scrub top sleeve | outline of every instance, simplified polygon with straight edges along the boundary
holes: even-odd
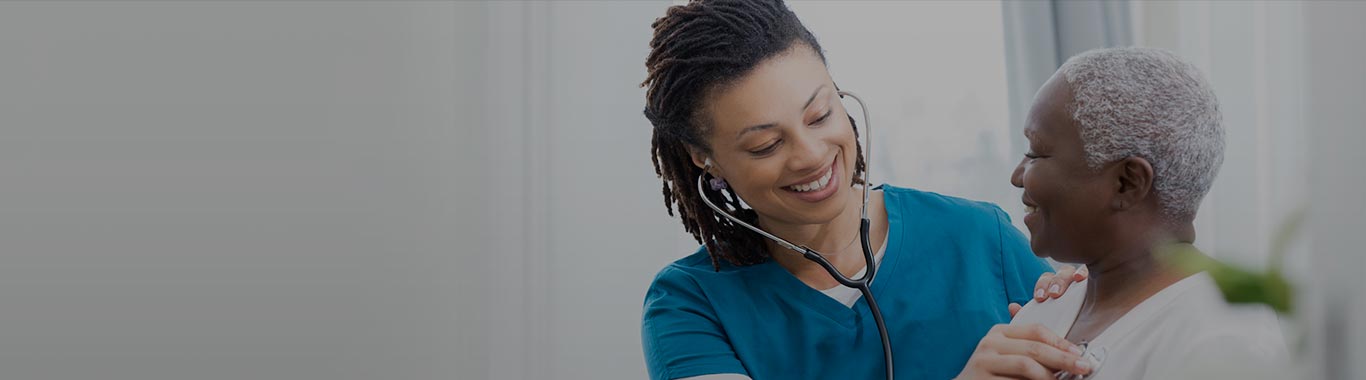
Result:
[[[993,210],[997,216],[997,221],[1004,274],[1003,278],[1007,297],[1010,302],[1024,305],[1032,299],[1032,290],[1038,279],[1043,273],[1052,272],[1052,268],[1043,260],[1039,258],[1032,252],[1028,241],[1019,230],[1012,225],[1009,216],[997,206],[992,205]]]
[[[644,352],[650,378],[657,380],[676,379],[711,374],[747,374],[715,317],[715,313],[700,287],[688,273],[671,267],[661,271],[648,291],[645,299],[641,334]]]

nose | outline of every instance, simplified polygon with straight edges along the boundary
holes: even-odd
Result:
[[[1024,168],[1026,157],[1017,165],[1012,174],[1010,178],[1010,183],[1015,187],[1019,188],[1023,188],[1023,179],[1022,179],[1025,168]]]
[[[800,173],[805,173],[820,169],[828,163],[828,145],[820,138],[810,133],[794,133],[788,138],[792,148],[789,155],[788,166],[789,170]]]

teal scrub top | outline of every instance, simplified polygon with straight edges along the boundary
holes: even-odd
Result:
[[[804,284],[774,261],[739,267],[722,262],[719,270],[714,269],[704,247],[660,270],[646,294],[642,325],[643,350],[651,379],[676,379],[708,374],[735,373],[759,379],[883,379],[885,374],[880,338],[866,301],[861,297],[851,308]],[[889,228],[887,245],[871,290],[883,313],[892,346],[897,379],[950,379],[959,373],[980,340],[994,324],[1009,323],[1008,302],[1025,304],[1039,275],[1052,269],[1030,251],[1027,241],[997,205],[909,189],[883,185]]]

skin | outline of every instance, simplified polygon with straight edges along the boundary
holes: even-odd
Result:
[[[1021,199],[1029,212],[1023,220],[1030,231],[1031,249],[1038,255],[1052,257],[1058,261],[1097,264],[1095,260],[1080,260],[1091,252],[1107,251],[1114,241],[1109,239],[1111,231],[1129,229],[1130,218],[1110,218],[1115,215],[1111,206],[1124,204],[1124,209],[1133,209],[1136,200],[1156,204],[1156,198],[1140,193],[1134,183],[1119,183],[1116,174],[1140,174],[1147,167],[1147,183],[1140,186],[1151,187],[1151,167],[1140,159],[1128,160],[1095,171],[1089,168],[1077,124],[1070,115],[1068,106],[1073,100],[1071,89],[1061,75],[1055,74],[1038,92],[1027,118],[1024,134],[1029,141],[1029,151],[1010,177],[1012,185],[1026,189]],[[998,325],[982,340],[958,379],[984,379],[1007,378],[1052,379],[1054,371],[1063,370],[1078,374],[1090,373],[1090,363],[1078,360],[1080,352],[1072,343],[1084,340],[1061,338],[1039,324],[1023,325]],[[1079,281],[1089,274],[1079,271],[1051,276],[1045,275],[1039,279],[1034,298],[1039,301],[1060,296],[1072,280]],[[1034,342],[1042,342],[1065,348],[1072,356],[1050,362],[1038,359],[1028,353],[1049,350],[1030,345]],[[1100,283],[1114,284],[1119,282],[1097,280],[1098,276],[1092,275],[1091,286]],[[1020,310],[1018,305],[1010,305],[1012,315]],[[1107,275],[1115,266],[1106,264]]]
[[[1040,91],[1028,117],[1024,133],[1029,141],[1030,151],[1012,174],[1011,183],[1023,189],[1022,202],[1032,211],[1023,219],[1031,234],[1031,246],[1035,253],[1063,262],[1083,264],[1091,269],[1087,298],[1067,339],[1073,342],[1092,340],[1115,321],[1139,303],[1191,273],[1168,266],[1156,247],[1176,243],[1192,243],[1195,238],[1192,216],[1173,219],[1164,216],[1153,186],[1154,169],[1145,158],[1130,157],[1105,164],[1097,169],[1088,168],[1078,122],[1071,117],[1067,105],[1074,101],[1072,90],[1061,74],[1055,74]]]
[[[708,147],[690,147],[690,155],[695,165],[724,180],[758,214],[758,226],[775,235],[822,252],[843,274],[852,275],[865,266],[860,245],[856,243],[862,188],[850,185],[857,153],[855,137],[828,70],[818,56],[808,45],[797,43],[787,51],[765,61],[737,81],[713,90],[704,97],[702,115],[706,124]],[[1045,379],[1052,375],[1046,368],[1066,368],[1083,374],[1086,370],[1075,368],[1081,350],[1039,325],[1019,326],[998,325],[979,343],[979,352],[985,348],[990,355],[975,356],[977,368],[1006,376]],[[823,268],[770,241],[775,262],[816,290],[839,286]],[[882,192],[873,192],[869,197],[870,240],[878,250],[887,233],[887,221]],[[829,186],[835,187],[828,197],[812,201],[791,190],[791,185],[807,183],[829,171],[834,173]]]
[[[758,213],[758,225],[772,234],[819,251],[844,274],[853,275],[865,267],[861,246],[857,243],[862,187],[851,186],[857,154],[855,136],[833,82],[824,64],[812,49],[805,44],[797,43],[787,51],[765,61],[739,80],[711,91],[704,100],[702,116],[708,128],[709,153],[698,147],[690,150],[694,163],[701,168],[709,156],[714,163],[708,170],[711,175],[726,180],[731,188]],[[823,268],[790,250],[769,242],[775,261],[803,282],[817,290],[840,286]],[[882,193],[869,193],[870,241],[876,251],[888,233]],[[810,182],[830,171],[834,173],[827,187],[833,187],[833,194],[818,201],[802,198],[791,186]]]

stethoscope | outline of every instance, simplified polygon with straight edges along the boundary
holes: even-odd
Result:
[[[1106,349],[1102,346],[1095,346],[1090,344],[1090,342],[1083,342],[1078,345],[1083,352],[1081,356],[1085,359],[1089,360],[1093,365],[1091,371],[1085,375],[1075,374],[1065,371],[1058,371],[1054,373],[1055,379],[1062,380],[1087,380],[1093,378],[1100,369],[1106,357]]]
[[[865,153],[863,179],[863,194],[860,224],[860,239],[866,264],[866,271],[859,279],[851,279],[845,276],[818,252],[807,247],[794,244],[743,221],[718,207],[704,194],[703,179],[706,172],[712,165],[709,159],[705,165],[703,174],[698,177],[698,192],[704,202],[715,211],[729,220],[779,244],[784,247],[802,254],[805,258],[818,264],[828,272],[842,285],[859,290],[867,303],[873,316],[880,335],[886,367],[886,379],[893,380],[893,357],[886,327],[880,310],[869,289],[876,272],[876,264],[869,239],[870,222],[867,211],[869,192],[872,183],[869,179],[872,159],[871,127],[866,106],[858,96],[847,91],[837,91],[841,97],[848,96],[856,100],[863,112],[865,142],[863,148]]]

